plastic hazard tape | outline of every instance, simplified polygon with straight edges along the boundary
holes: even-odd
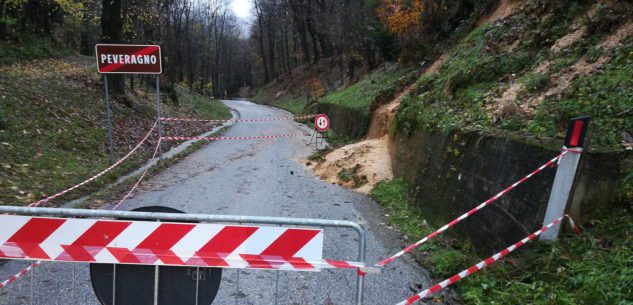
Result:
[[[155,159],[159,151],[162,139],[159,139],[157,142],[152,156],[147,163],[145,169],[137,181],[133,186],[124,196],[121,200],[112,207],[112,210],[116,210],[121,204],[127,200],[138,187],[146,175],[151,166],[151,164]]]
[[[381,267],[389,263],[399,257],[409,252],[427,241],[440,234],[470,216],[489,205],[538,173],[544,170],[545,168],[554,164],[565,154],[572,150],[565,149],[557,156],[541,166],[529,174],[505,189],[464,214],[453,220],[439,229],[430,234],[392,256],[375,264],[376,266]]]
[[[59,193],[36,202],[29,205],[30,207],[38,206],[46,202],[82,186],[102,176],[122,163],[128,158],[145,143],[154,130],[157,125],[157,121],[154,124],[142,140],[126,155],[111,166],[94,176],[85,181]],[[2,288],[22,277],[36,267],[41,266],[41,261],[36,261],[29,266],[0,284],[0,288]],[[131,194],[138,186],[146,174],[148,169],[146,169],[134,186],[113,209],[115,209],[128,198]],[[148,163],[149,164],[155,158],[160,142],[160,138],[154,151],[154,154]]]
[[[12,276],[8,279],[1,283],[0,284],[0,288],[2,288],[22,277],[25,275],[34,268],[39,266],[41,263],[39,260],[28,267],[24,269],[20,272]]]
[[[316,270],[322,264],[323,232],[319,229],[306,229],[252,226],[235,226],[211,224],[168,223],[141,221],[131,221],[51,218],[5,215],[0,215],[0,257],[12,259],[77,262],[154,265],[195,266],[233,268],[275,269],[286,270]]]
[[[569,216],[567,215],[559,218],[535,232],[498,253],[486,259],[435,285],[417,294],[410,297],[406,300],[399,303],[396,305],[407,305],[415,303],[417,301],[427,297],[436,292],[451,285],[456,282],[480,270],[504,257],[510,253],[534,239],[544,232],[550,229],[561,222],[564,218],[568,218],[574,232],[578,234],[580,230]]]
[[[226,137],[208,137],[186,136],[165,136],[160,139],[164,140],[174,141],[199,140],[215,141],[220,140],[252,140],[261,139],[282,138],[286,138],[299,136],[303,136],[305,134],[298,132],[300,133],[295,133],[278,135],[256,136],[248,136]]]
[[[297,120],[301,120],[308,119],[316,117],[316,113],[311,115],[284,117],[263,118],[243,119],[226,119],[222,120],[212,119],[203,119],[181,118],[160,118],[161,121],[168,122],[176,122],[180,121],[187,122],[215,122],[219,123],[224,122],[263,122],[274,121]]]
[[[39,201],[32,203],[27,206],[31,207],[35,207],[67,193],[76,189],[92,181],[93,181],[107,173],[119,165],[126,160],[138,150],[147,140],[153,132],[157,125],[156,121],[153,126],[140,142],[127,154],[122,158],[104,170],[84,181],[73,186],[54,195],[48,197]]]

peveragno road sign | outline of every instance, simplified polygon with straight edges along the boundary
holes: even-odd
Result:
[[[161,53],[161,48],[157,45],[137,45],[115,44],[97,44],[95,48],[98,70],[100,73],[119,74],[162,74]]]

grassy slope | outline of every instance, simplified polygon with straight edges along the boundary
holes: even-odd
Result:
[[[531,243],[499,262],[455,285],[465,304],[506,304],[510,305],[519,304],[551,305],[564,304],[590,305],[597,304],[633,304],[633,207],[614,209],[588,225],[580,236],[565,235],[554,245]],[[408,187],[399,179],[379,183],[371,194],[387,212],[391,224],[398,228],[411,243],[444,224],[427,223],[426,218],[411,207],[411,201],[406,194]],[[450,231],[433,239],[418,248],[418,257],[424,267],[431,271],[433,276],[442,280],[453,275],[483,259],[472,254],[468,244],[464,244],[450,238]]]
[[[611,12],[619,7],[600,6],[591,23],[593,29],[569,46],[558,52],[549,49],[556,40],[573,31],[572,24],[577,23],[585,24],[584,15],[588,7],[568,2],[558,2],[550,11],[543,11],[535,4],[503,21],[492,25],[487,24],[476,29],[450,52],[448,58],[437,73],[425,76],[419,80],[417,88],[402,104],[397,119],[398,127],[405,131],[424,125],[446,128],[462,128],[471,130],[512,132],[525,135],[546,137],[563,136],[568,118],[584,114],[593,116],[591,131],[592,147],[611,148],[619,147],[621,129],[633,130],[633,76],[630,72],[633,62],[633,37],[626,37],[618,47],[608,51],[599,47],[600,43],[621,24],[631,18],[631,11]],[[605,55],[611,57],[596,74],[582,75],[572,80],[571,86],[560,95],[547,96],[534,110],[524,105],[529,100],[545,92],[557,84],[558,73],[567,69],[582,59],[590,64]],[[499,109],[494,99],[500,97],[501,88],[506,88],[516,82],[523,84],[523,88],[505,112]],[[545,62],[551,62],[549,68],[537,73],[533,70]]]
[[[571,24],[580,19],[586,8],[575,4],[560,2],[555,10],[543,13],[536,19],[534,10],[518,13],[501,23],[481,26],[473,31],[451,51],[438,73],[427,75],[418,80],[416,89],[401,105],[396,122],[399,132],[406,132],[420,126],[514,133],[528,136],[551,137],[564,135],[566,119],[583,114],[592,115],[591,146],[603,149],[620,149],[620,130],[633,130],[633,73],[633,36],[625,37],[612,51],[598,47],[631,13],[614,13],[607,7],[599,6],[592,20],[594,31],[589,31],[577,41],[555,54],[550,48],[554,41],[572,31]],[[534,304],[543,305],[566,304],[633,304],[633,181],[633,162],[629,162],[630,173],[620,190],[625,207],[602,212],[602,216],[588,224],[581,236],[565,235],[554,245],[532,243],[500,262],[457,284],[456,288],[465,304]],[[391,224],[399,228],[405,238],[412,242],[444,224],[432,223],[432,215],[421,215],[407,195],[410,188],[401,180],[396,179],[379,183],[372,194],[389,215]],[[449,231],[416,249],[418,259],[436,278],[444,279],[483,259],[474,255],[470,245],[451,238]],[[507,88],[516,82],[523,86],[513,104],[518,106],[556,86],[557,79],[582,60],[590,64],[605,56],[609,58],[597,72],[573,78],[569,87],[559,95],[548,96],[531,113],[519,111],[499,115],[493,100],[500,97],[501,88]],[[535,68],[550,63],[548,68],[536,73]],[[507,51],[512,44],[515,50]]]
[[[329,103],[338,104],[346,107],[358,109],[364,111],[368,111],[375,98],[384,91],[393,87],[399,79],[412,71],[407,69],[400,69],[392,66],[386,67],[384,66],[373,71],[355,83],[341,90],[330,93],[318,100],[322,103]]]
[[[394,86],[399,79],[411,73],[411,69],[398,68],[396,65],[385,65],[362,77],[359,81],[348,86],[332,92],[328,92],[325,96],[318,98],[318,103],[330,103],[360,110],[361,111],[369,111],[371,104],[378,95]],[[311,111],[314,104],[310,105],[306,105],[306,96],[297,97],[283,96],[281,99],[274,101],[271,105],[290,111],[296,114],[303,113]],[[261,89],[253,99],[255,101],[259,101],[270,100],[270,96],[274,95],[275,87],[272,83]]]
[[[24,205],[60,191],[91,176],[109,165],[105,129],[105,113],[99,77],[94,68],[92,57],[74,57],[30,61],[0,67],[0,205]],[[135,101],[131,109],[112,99],[114,125],[115,149],[117,158],[121,157],[135,145],[149,129],[155,120],[155,97],[151,88],[140,87],[129,96]],[[181,94],[181,104],[186,105],[177,109],[163,102],[165,116],[195,116],[207,118],[225,118],[231,116],[227,108],[219,102],[210,102],[196,96]],[[152,147],[156,142],[154,137],[139,153],[112,173],[90,184],[55,201],[62,201],[78,197],[99,188],[141,164],[150,156]],[[187,132],[198,132],[200,128],[186,128]]]

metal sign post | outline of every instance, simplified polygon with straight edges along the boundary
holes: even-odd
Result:
[[[324,114],[320,114],[315,117],[314,123],[315,127],[315,132],[314,132],[308,145],[312,144],[312,139],[315,139],[315,149],[319,150],[318,149],[320,139],[322,144],[327,138],[328,140],[327,132],[330,126],[330,120],[328,116]]]
[[[109,160],[111,164],[114,163],[113,147],[112,130],[111,110],[109,100],[108,83],[107,74],[104,74],[105,98],[106,113],[107,121],[107,132],[109,143]]]
[[[156,74],[156,89],[157,107],[157,111],[158,137],[159,141],[162,137],[162,124],[161,117],[160,96],[160,76]],[[159,145],[158,150],[159,158],[159,162],[162,161],[163,156],[162,155],[162,142],[159,142]]]
[[[104,74],[105,92],[105,100],[107,116],[107,122],[109,145],[110,163],[114,162],[111,113],[109,98],[107,74],[156,74],[157,114],[158,133],[159,139],[162,135],[162,131],[160,119],[160,99],[159,76],[162,72],[161,48],[157,45],[137,45],[115,44],[97,44],[95,48],[98,72]],[[162,160],[162,147],[159,147],[159,160]]]
[[[560,157],[558,166],[551,192],[544,220],[544,224],[548,224],[564,215],[573,185],[581,155],[584,145],[584,141],[590,117],[586,116],[573,119],[569,122],[567,135],[564,146],[565,149],[574,149]],[[549,230],[545,232],[540,236],[540,240],[551,242],[556,240],[559,234],[560,225],[555,225]]]

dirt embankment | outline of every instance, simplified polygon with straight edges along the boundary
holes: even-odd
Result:
[[[415,82],[402,91],[390,102],[382,105],[373,112],[369,130],[365,140],[336,149],[327,155],[324,161],[311,166],[317,176],[324,180],[341,185],[352,188],[359,192],[368,194],[379,181],[393,178],[392,164],[390,152],[391,142],[388,133],[402,99],[416,86]],[[520,7],[523,1],[503,0],[494,12],[481,20],[478,24],[490,23],[508,16]],[[419,75],[436,73],[448,57],[449,52],[445,52]]]
[[[393,178],[390,153],[391,143],[388,132],[397,112],[400,102],[417,85],[413,83],[397,94],[395,98],[390,102],[382,105],[373,112],[369,130],[365,140],[345,146],[335,150],[327,155],[324,161],[312,166],[317,176],[324,180],[351,188],[368,195],[376,184],[381,181]],[[425,70],[421,74],[436,73],[442,63],[446,60],[447,56],[443,55]]]

